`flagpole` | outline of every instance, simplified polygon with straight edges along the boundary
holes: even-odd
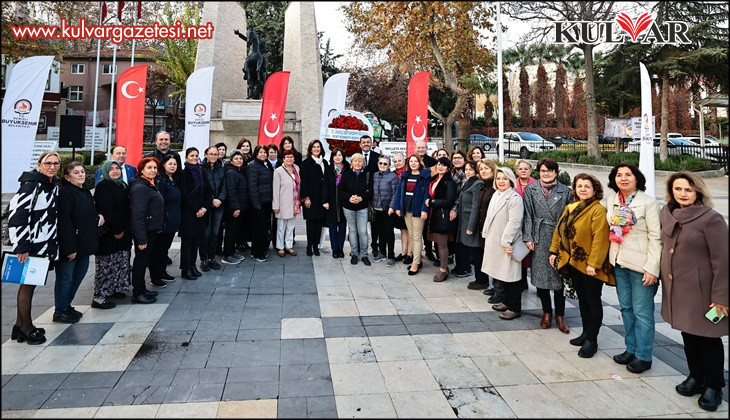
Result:
[[[131,56],[131,62],[130,67],[132,67],[134,66],[135,46],[135,39],[132,39]],[[133,25],[136,26],[137,22],[137,15],[135,12],[134,16]]]
[[[92,166],[94,165],[95,145],[95,136],[97,124],[97,113],[98,95],[99,75],[100,57],[100,53],[101,39],[97,39],[96,69],[95,74],[94,97],[92,123],[92,137],[91,154],[91,158],[90,162]],[[100,2],[100,13],[99,26],[103,25],[103,18],[101,14],[102,4]]]
[[[502,51],[502,37],[501,14],[501,2],[497,2],[497,39],[498,43],[497,48],[497,58],[498,98],[499,120],[498,127],[498,159],[500,163],[504,163],[504,117],[503,84]]]
[[[112,77],[111,88],[109,122],[109,129],[108,131],[109,135],[107,147],[107,158],[111,160],[111,140],[112,134],[113,118],[114,102],[115,92],[116,66],[117,45],[115,42],[113,49]],[[121,23],[117,14],[117,24]]]

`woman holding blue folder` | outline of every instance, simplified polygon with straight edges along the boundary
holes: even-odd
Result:
[[[13,248],[19,262],[24,264],[30,255],[46,257],[51,261],[50,268],[58,258],[57,217],[58,180],[56,176],[61,164],[60,157],[56,151],[51,150],[41,153],[36,170],[25,172],[19,177],[20,189],[10,202],[9,233]],[[32,321],[31,312],[32,302],[35,286],[24,284],[19,286],[17,297],[17,318],[11,334],[11,339],[34,345],[41,344],[46,341],[44,328],[35,328]]]

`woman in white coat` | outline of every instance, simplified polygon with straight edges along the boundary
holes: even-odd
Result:
[[[294,236],[295,217],[301,213],[300,185],[301,183],[298,166],[294,164],[295,158],[295,153],[291,150],[285,150],[283,156],[283,164],[279,167],[275,169],[273,179],[273,186],[272,209],[277,219],[276,246],[278,250],[278,256],[283,257],[287,253],[293,256],[298,254],[292,249]]]
[[[519,282],[521,278],[521,263],[512,258],[514,244],[522,241],[523,201],[519,194],[515,191],[516,177],[510,168],[498,167],[495,174],[494,185],[495,191],[490,202],[482,232],[485,242],[482,270],[496,281],[503,281],[505,297],[503,302],[492,307],[496,311],[502,312],[499,317],[505,320],[511,320],[517,318],[521,315],[521,296],[522,288]]]

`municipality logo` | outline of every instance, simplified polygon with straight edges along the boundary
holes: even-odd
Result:
[[[619,13],[613,21],[562,21],[554,22],[555,37],[553,42],[560,44],[598,44],[605,43],[614,44],[630,42],[645,44],[692,44],[687,35],[689,27],[687,23],[679,21],[669,21],[659,24],[655,21],[655,17],[648,13],[644,13],[635,20],[625,13]]]
[[[194,109],[194,113],[196,116],[201,117],[205,115],[207,109],[205,105],[201,103],[199,103],[195,105]]]
[[[14,111],[21,116],[27,114],[31,111],[32,107],[32,105],[30,101],[26,99],[19,99],[14,105]]]

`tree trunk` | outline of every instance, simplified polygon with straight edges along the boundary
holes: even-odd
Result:
[[[153,140],[155,135],[157,126],[156,121],[156,108],[159,101],[158,102],[157,100],[152,102],[153,106],[152,105],[153,119],[153,126],[151,135],[152,139],[150,140]]]
[[[583,45],[582,49],[584,53],[586,74],[585,85],[585,94],[587,117],[587,151],[589,156],[595,156],[597,164],[602,164],[602,158],[597,136],[596,115],[596,109],[595,90],[593,70],[593,59],[592,55],[593,45]]]
[[[458,119],[458,127],[457,131],[458,145],[459,149],[463,150],[467,150],[469,146],[469,138],[471,130],[471,120],[467,115],[466,117],[462,115],[462,117]]]
[[[666,162],[668,154],[667,145],[667,136],[669,125],[668,121],[669,115],[669,75],[667,71],[662,72],[661,113],[661,134],[659,152],[659,157],[661,162]]]

